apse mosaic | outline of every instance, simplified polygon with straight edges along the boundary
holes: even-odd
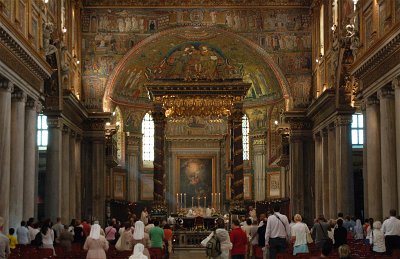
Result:
[[[180,78],[190,80],[199,80],[224,78],[223,71],[230,71],[223,68],[233,66],[229,73],[241,74],[245,82],[251,82],[252,86],[247,95],[245,105],[252,101],[256,105],[281,98],[286,93],[282,93],[280,78],[290,75],[294,76],[298,75],[311,78],[311,49],[310,16],[307,10],[302,8],[272,9],[267,8],[254,10],[249,9],[177,8],[171,9],[163,8],[120,9],[116,8],[102,9],[84,9],[82,16],[82,62],[83,74],[82,81],[85,106],[90,109],[101,109],[103,98],[109,78],[122,58],[131,50],[136,47],[136,52],[120,73],[124,75],[117,78],[118,84],[110,96],[112,100],[121,104],[141,103],[145,106],[148,102],[148,96],[144,86],[145,82],[158,76],[150,71],[162,65],[167,69],[162,72],[172,78]],[[257,52],[263,49],[268,53],[283,74],[277,78],[278,72],[272,69]],[[154,34],[178,27],[183,29],[174,31],[173,35],[166,35],[144,45],[144,41]],[[302,88],[301,81],[290,80],[289,92]],[[250,47],[232,34],[249,39],[254,46]],[[189,66],[183,66],[187,61]],[[226,30],[227,34],[221,33]]]

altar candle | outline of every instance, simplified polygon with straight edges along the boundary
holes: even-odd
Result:
[[[176,193],[176,202],[177,210],[179,210],[179,202],[178,193]]]
[[[200,197],[196,198],[198,199],[198,206],[200,209]]]
[[[211,193],[211,207],[213,207],[214,195],[214,193]]]
[[[204,208],[207,208],[206,196],[205,198],[204,196]]]
[[[192,197],[192,209],[193,207],[194,201],[194,197]]]
[[[186,197],[186,193],[184,193],[184,206],[185,210],[187,205],[186,204],[187,199],[186,201],[186,199],[187,195]]]
[[[183,196],[181,192],[180,195],[180,205],[182,209],[182,202]]]

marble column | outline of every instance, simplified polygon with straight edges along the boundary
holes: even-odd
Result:
[[[24,150],[24,164],[23,203],[23,219],[27,219],[34,216],[35,204],[35,183],[38,179],[36,177],[37,163],[36,165],[37,151],[36,141],[37,137],[37,114],[39,106],[38,102],[31,99],[26,102],[25,119],[25,134],[24,143],[25,141]]]
[[[166,182],[165,163],[164,158],[165,154],[164,150],[165,144],[165,131],[166,119],[160,104],[156,104],[155,110],[152,114],[154,121],[155,127],[154,138],[155,136],[154,151],[154,179],[153,177],[154,185],[154,201],[164,203],[166,195]]]
[[[336,130],[336,170],[337,176],[336,180],[337,200],[337,211],[339,211],[349,215],[354,215],[354,176],[352,158],[351,124],[352,119],[352,115],[339,115],[335,122]]]
[[[254,186],[255,200],[257,201],[261,201],[265,200],[266,196],[265,177],[265,170],[266,166],[265,162],[266,158],[265,150],[266,146],[265,141],[264,139],[256,139],[258,140],[254,140],[253,144],[254,160]]]
[[[396,126],[395,124],[396,130],[396,151],[397,171],[397,190],[400,196],[400,74],[392,83],[393,86],[395,91],[395,116]],[[398,198],[398,207],[396,208],[400,209],[400,198]]]
[[[231,196],[232,200],[244,200],[243,187],[243,155],[243,145],[242,122],[243,113],[242,108],[242,103],[236,103],[231,116],[232,122],[232,132],[231,136],[232,140],[231,139],[232,146],[231,146],[233,158],[232,156],[232,174],[231,191],[232,189]]]
[[[77,218],[81,218],[82,216],[82,196],[81,192],[82,188],[82,184],[81,165],[81,146],[82,136],[79,134],[77,134],[75,140],[75,172],[76,182],[75,180],[76,188],[76,200],[75,198],[76,206],[76,213],[75,213]]]
[[[379,102],[377,98],[374,96],[368,98],[366,110],[367,118],[366,122],[367,134],[367,149],[368,147],[367,159],[368,189],[367,197],[368,203],[368,211],[367,216],[376,219],[382,219],[382,189],[381,166],[381,158],[380,123],[380,111]]]
[[[323,213],[323,201],[322,192],[323,191],[322,184],[323,186],[322,177],[322,139],[320,133],[318,133],[314,135],[315,155],[315,214],[313,215],[317,216]]]
[[[304,215],[304,171],[303,148],[303,136],[297,133],[291,132],[289,142],[290,140],[290,160],[291,178],[290,183],[291,187],[290,198],[291,204],[291,208],[294,213],[299,213],[300,215]]]
[[[367,126],[366,128],[365,123],[367,120],[366,107],[366,103],[367,102],[363,101],[361,108],[363,116],[364,135],[363,136],[363,177],[364,203],[364,217],[368,216],[367,214],[369,210],[368,209],[368,202],[367,198],[368,192],[368,176],[367,159],[368,159],[367,155],[368,151],[367,142]]]
[[[62,197],[61,193],[62,167],[62,129],[61,131],[62,123],[60,117],[47,117],[48,131],[47,159],[45,194],[45,217],[54,220],[61,215],[61,201]]]
[[[128,176],[128,200],[132,202],[135,202],[139,200],[138,189],[139,191],[139,149],[140,137],[138,136],[128,136],[126,137],[127,141],[127,148],[128,166],[127,170]]]
[[[329,205],[330,200],[329,199],[329,167],[328,140],[328,131],[329,130],[325,129],[321,131],[322,139],[321,144],[322,160],[321,158],[322,164],[322,179],[321,177],[322,185],[322,199],[323,203],[322,205],[323,213],[327,218],[330,214]]]
[[[70,176],[69,181],[69,213],[70,219],[77,218],[76,211],[76,204],[77,206],[76,197],[76,156],[75,151],[76,153],[75,145],[76,139],[75,141],[76,135],[77,134],[73,131],[72,130],[69,136],[69,156],[70,160],[69,165],[70,172],[69,173]],[[67,223],[69,222],[65,222],[63,223]]]
[[[11,94],[13,91],[14,86],[11,82],[1,79],[0,80],[0,144],[1,142],[0,149],[0,216],[6,219],[5,222],[4,229],[7,230],[9,225],[8,222],[9,216],[10,194],[10,158],[11,148],[10,144],[11,134]]]
[[[12,95],[11,112],[11,151],[10,174],[10,216],[9,220],[10,226],[16,229],[19,226],[23,216],[23,192],[22,188],[24,184],[24,148],[25,126],[25,106],[27,97],[25,93],[19,90],[15,90]]]
[[[70,178],[70,154],[69,141],[70,129],[66,126],[63,127],[62,142],[62,194],[60,202],[61,202],[61,215],[58,215],[62,218],[62,222],[69,222],[70,220]]]
[[[389,215],[390,209],[397,209],[398,201],[397,179],[396,170],[396,141],[395,106],[394,93],[392,87],[385,87],[379,90],[380,112],[380,126],[381,132],[380,136],[381,144],[381,162],[382,184],[382,205],[383,215],[385,216]]]
[[[93,187],[92,191],[93,213],[92,212],[93,219],[99,220],[100,222],[104,222],[105,214],[105,195],[106,197],[105,188],[105,138],[94,139],[92,145],[92,175]]]
[[[329,214],[325,216],[330,218],[334,218],[337,212],[337,196],[336,198],[337,190],[336,192],[337,184],[337,180],[336,155],[336,134],[334,124],[333,126],[332,124],[328,126],[328,164],[329,168],[328,172],[329,186],[328,191],[329,189]]]

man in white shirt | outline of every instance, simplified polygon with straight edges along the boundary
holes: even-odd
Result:
[[[275,259],[277,254],[278,253],[285,252],[287,248],[287,241],[290,236],[291,232],[287,216],[283,215],[284,214],[279,213],[280,209],[280,205],[276,204],[273,208],[274,214],[268,217],[266,230],[265,237],[265,243],[266,249],[269,248],[270,255],[270,259]]]
[[[18,227],[16,231],[18,244],[25,245],[31,244],[30,243],[30,237],[28,229],[26,226],[26,222],[25,221],[21,221],[21,225]]]
[[[382,232],[384,233],[385,239],[386,250],[388,255],[392,255],[392,250],[396,248],[400,248],[400,220],[396,218],[396,210],[392,209],[390,211],[390,217],[383,222],[382,227]]]

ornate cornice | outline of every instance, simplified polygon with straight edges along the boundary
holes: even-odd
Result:
[[[23,43],[12,31],[6,19],[5,19],[0,16],[0,43],[6,46],[25,66],[37,76],[43,80],[49,78],[52,73],[51,67],[46,63],[42,57],[40,57],[32,47],[28,45]]]
[[[352,117],[350,116],[338,116],[335,121],[335,127],[345,126],[349,126],[352,122]]]
[[[380,100],[384,98],[394,98],[394,90],[390,87],[385,87],[381,88],[378,92],[378,97]]]
[[[361,65],[355,69],[352,74],[357,78],[363,78],[369,72],[382,65],[381,62],[395,53],[400,47],[400,32],[398,32],[396,36],[395,36],[386,44],[380,49]]]
[[[379,105],[379,101],[377,97],[378,96],[373,95],[375,96],[372,96],[368,97],[367,102],[367,106],[374,105]]]
[[[146,1],[128,0],[111,1],[107,0],[84,0],[82,5],[86,8],[112,8],[110,7],[119,8],[174,8],[178,7],[187,8],[198,8],[211,7],[215,8],[238,7],[242,8],[267,7],[302,7],[309,8],[311,4],[311,0],[282,1],[256,0],[250,0],[252,1],[245,0],[240,3],[236,0],[203,1],[197,0],[184,1],[176,0],[170,0],[161,2],[159,1],[144,0]]]

